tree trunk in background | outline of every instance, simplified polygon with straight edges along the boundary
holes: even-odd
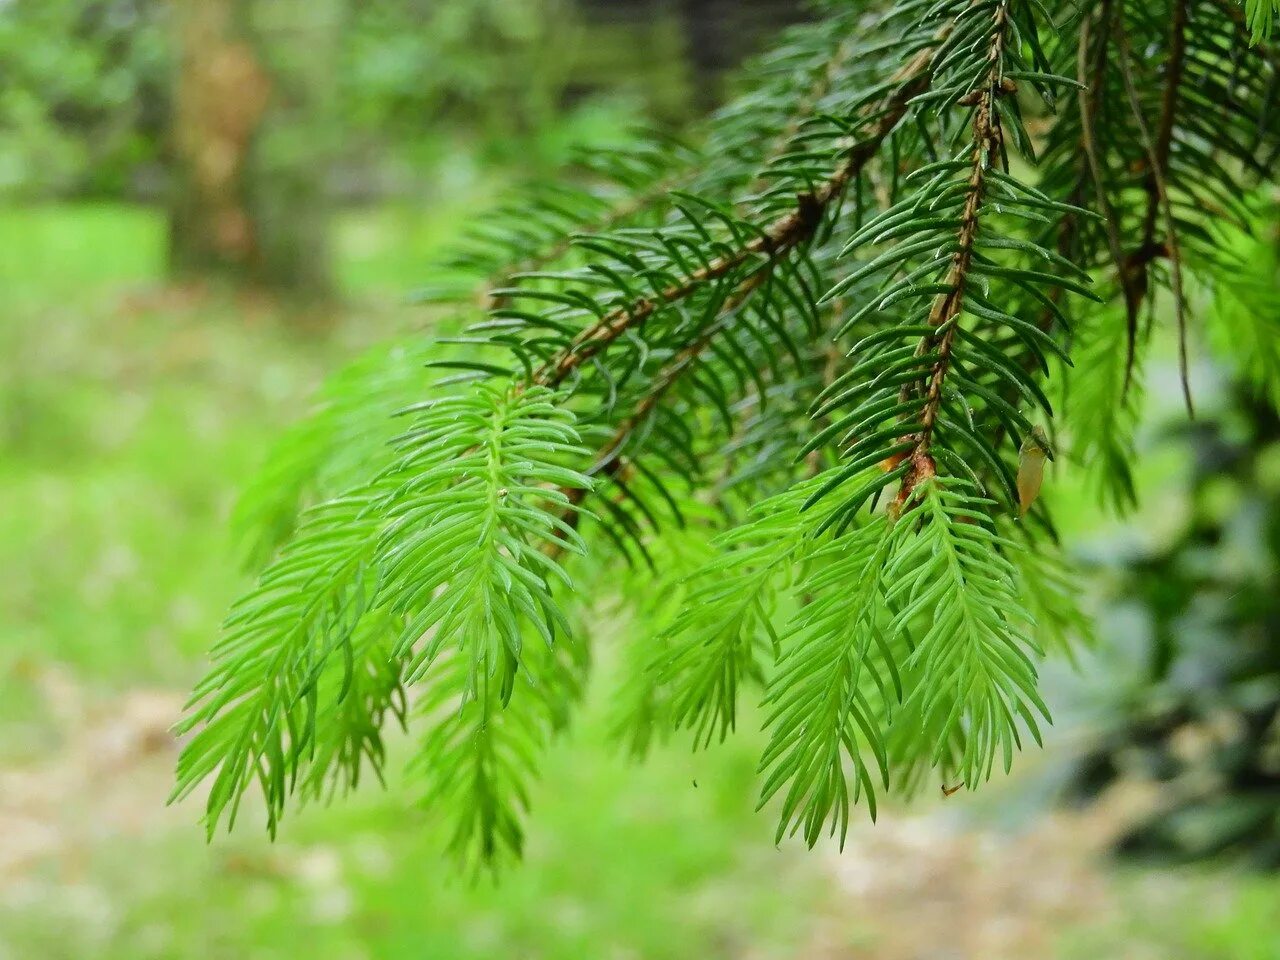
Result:
[[[188,277],[223,277],[304,302],[324,301],[332,292],[329,241],[330,211],[326,187],[334,130],[330,115],[342,0],[176,0],[175,21],[179,48],[174,117],[174,181],[170,214],[170,261],[173,274]]]

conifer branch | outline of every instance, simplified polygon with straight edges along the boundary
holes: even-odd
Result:
[[[1248,35],[1266,0],[1251,2],[1246,24],[1227,0],[1104,0],[1058,21],[1035,0],[896,0],[876,15],[841,0],[817,0],[821,18],[788,31],[741,98],[712,117],[690,147],[662,140],[589,155],[590,186],[528,189],[525,202],[479,218],[440,297],[470,307],[480,284],[490,307],[457,336],[372,354],[334,380],[316,417],[290,435],[240,513],[270,564],[234,611],[190,705],[176,794],[210,780],[207,826],[231,821],[246,791],[260,789],[273,833],[291,798],[326,798],[384,770],[383,726],[408,721],[427,810],[449,827],[454,853],[472,865],[518,855],[536,758],[572,716],[589,671],[583,613],[605,592],[626,598],[638,633],[618,695],[635,749],[687,729],[699,745],[733,732],[744,691],[763,690],[769,741],[761,761],[762,796],[777,804],[780,834],[845,835],[853,803],[913,789],[931,775],[977,787],[1048,718],[1036,680],[1043,648],[1067,654],[1088,632],[1054,541],[1051,496],[1038,497],[1037,457],[1051,435],[1100,476],[1103,499],[1131,503],[1143,354],[1138,311],[1156,308],[1155,284],[1172,287],[1186,384],[1187,284],[1239,300],[1216,321],[1233,332],[1219,348],[1262,380],[1276,371],[1269,277],[1248,287],[1255,185],[1272,182],[1280,135],[1280,63]],[[420,394],[420,364],[458,371]],[[1056,412],[1047,391],[1060,379],[1069,402]]]
[[[1086,157],[1104,227],[1108,250],[1126,307],[1127,345],[1125,367],[1125,390],[1131,380],[1137,345],[1139,311],[1144,294],[1132,274],[1130,258],[1125,255],[1120,238],[1116,211],[1108,194],[1108,173],[1104,170],[1097,141],[1095,119],[1099,100],[1105,88],[1108,63],[1108,39],[1117,15],[1113,7],[1113,0],[1101,0],[1098,9],[1098,24],[1101,37],[1097,42],[1092,68],[1088,66],[1092,29],[1090,16],[1086,13],[1081,19],[1077,66],[1081,88],[1076,92],[1081,116],[1081,145]]]
[[[1143,112],[1132,70],[1133,57],[1125,25],[1121,22],[1115,27],[1120,53],[1119,64],[1127,96],[1149,165],[1149,194],[1143,227],[1141,248],[1137,252],[1134,268],[1140,271],[1139,290],[1145,292],[1148,286],[1146,277],[1151,259],[1160,253],[1169,259],[1179,343],[1179,368],[1184,400],[1189,414],[1194,416],[1194,406],[1190,390],[1187,350],[1187,322],[1181,253],[1167,180],[1170,151],[1186,52],[1187,0],[1172,0],[1173,8],[1159,124],[1154,139]],[[1162,217],[1165,225],[1164,247],[1158,247],[1154,240],[1157,220]]]
[[[917,483],[933,476],[937,469],[930,450],[942,399],[943,385],[949,370],[973,254],[986,187],[987,170],[1000,162],[1003,141],[996,99],[1013,91],[1005,87],[1002,64],[1008,14],[1007,0],[1000,0],[996,7],[993,30],[987,55],[988,71],[981,86],[972,90],[967,99],[976,101],[972,126],[972,164],[957,236],[957,246],[944,284],[947,290],[936,298],[927,320],[931,332],[922,339],[919,351],[920,356],[937,353],[925,389],[919,427],[909,458],[909,467],[901,482],[897,503],[899,507],[908,502]]]
[[[683,169],[660,180],[637,194],[624,193],[589,223],[581,225],[572,233],[565,233],[553,239],[542,249],[513,264],[504,264],[499,271],[486,277],[480,284],[478,297],[487,308],[501,307],[508,302],[508,296],[494,292],[509,288],[521,275],[541,270],[561,259],[573,249],[575,240],[606,233],[626,223],[638,214],[650,209],[692,179],[692,170]]]
[[[532,382],[553,387],[563,382],[572,372],[626,332],[644,324],[656,310],[686,298],[706,284],[725,277],[758,260],[749,270],[752,275],[765,271],[773,261],[812,238],[829,207],[841,198],[849,182],[861,172],[906,113],[910,100],[928,87],[931,69],[931,51],[927,49],[917,54],[895,77],[896,89],[873,111],[877,118],[870,131],[856,141],[835,173],[816,192],[797,195],[795,208],[772,222],[749,242],[722,256],[652,296],[642,297],[611,311],[580,335],[553,361],[542,366],[532,377]]]

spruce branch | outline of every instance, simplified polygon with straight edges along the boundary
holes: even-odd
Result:
[[[215,668],[197,685],[180,731],[197,730],[181,756],[175,797],[185,796],[206,776],[215,780],[206,805],[211,834],[225,812],[232,823],[243,793],[256,778],[267,804],[268,828],[274,833],[288,797],[299,783],[314,794],[327,769],[355,784],[365,760],[380,770],[381,746],[358,721],[363,717],[405,716],[400,686],[416,684],[444,651],[453,651],[465,668],[460,700],[510,699],[522,661],[524,634],[529,631],[551,645],[557,632],[568,635],[567,622],[551,591],[568,578],[541,546],[554,541],[580,553],[582,541],[555,513],[569,505],[560,488],[591,484],[588,478],[558,464],[559,457],[583,457],[571,415],[555,406],[541,388],[516,393],[482,386],[466,395],[429,402],[414,409],[412,427],[398,442],[399,459],[368,486],[313,509],[295,538],[229,616],[225,637],[214,649]],[[330,733],[317,759],[318,717],[331,716],[341,733]],[[322,691],[334,699],[322,705]]]
[[[771,222],[748,242],[724,254],[653,296],[645,296],[611,310],[573,340],[556,359],[543,365],[532,377],[534,383],[555,387],[564,381],[572,372],[625,333],[645,323],[656,310],[686,298],[708,283],[728,276],[745,267],[751,276],[762,273],[776,260],[813,237],[829,207],[841,198],[849,182],[860,173],[905,114],[910,100],[928,87],[932,52],[926,49],[917,54],[895,77],[896,87],[872,113],[876,118],[870,130],[858,138],[835,173],[815,192],[797,195],[794,209]]]
[[[1181,254],[1167,180],[1167,173],[1186,48],[1187,0],[1172,0],[1173,9],[1159,124],[1154,139],[1145,118],[1132,71],[1132,56],[1127,31],[1122,21],[1117,23],[1116,30],[1120,53],[1119,64],[1126,92],[1149,164],[1149,197],[1143,227],[1143,241],[1130,268],[1140,271],[1139,291],[1147,289],[1146,270],[1157,249],[1169,259],[1179,346],[1179,368],[1184,399],[1188,413],[1194,417],[1194,405],[1190,390],[1187,351],[1187,321]],[[1162,217],[1165,225],[1163,249],[1155,246],[1154,239],[1157,220]]]
[[[687,578],[687,595],[678,614],[657,640],[658,654],[650,666],[668,704],[670,728],[690,730],[695,746],[707,746],[717,739],[723,741],[736,727],[742,691],[762,686],[780,645],[772,623],[779,597],[798,558],[814,548],[815,515],[803,516],[799,509],[806,495],[805,483],[756,506],[746,523],[713,541],[714,558]]]
[[[883,624],[888,614],[880,577],[892,544],[885,524],[865,524],[833,542],[813,557],[814,572],[802,585],[808,600],[784,627],[781,661],[765,692],[766,726],[772,735],[759,763],[765,778],[761,791],[761,806],[777,795],[783,797],[777,839],[799,830],[811,847],[818,841],[827,822],[843,843],[849,822],[849,807],[863,797],[873,818],[876,812],[878,782],[887,790],[890,776],[885,737],[888,707],[901,697],[900,679]],[[852,784],[846,774],[846,763],[853,769]]]
[[[178,732],[198,731],[184,749],[179,762],[174,800],[187,795],[206,777],[213,780],[206,804],[208,830],[211,836],[224,814],[233,825],[242,795],[256,780],[265,798],[268,830],[274,835],[292,787],[313,759],[320,706],[318,681],[330,662],[341,663],[344,696],[365,666],[356,659],[356,630],[373,588],[372,564],[377,526],[370,496],[351,496],[313,509],[286,550],[263,573],[256,588],[232,608],[223,638],[213,649],[214,667],[194,690]],[[357,749],[348,755],[351,782],[356,782],[365,751]]]
[[[1105,89],[1109,62],[1107,39],[1114,28],[1115,13],[1112,0],[1101,0],[1097,10],[1099,38],[1095,45],[1092,67],[1088,64],[1093,28],[1088,13],[1081,18],[1077,65],[1080,87],[1077,92],[1081,132],[1080,142],[1086,157],[1099,211],[1102,215],[1108,250],[1126,307],[1127,338],[1125,372],[1126,390],[1131,379],[1137,350],[1138,320],[1145,289],[1139,285],[1131,269],[1132,261],[1124,252],[1119,233],[1119,222],[1108,192],[1109,172],[1104,169],[1098,146],[1095,122],[1100,97]]]
[[[941,406],[943,387],[950,366],[959,315],[962,310],[986,188],[987,170],[1000,162],[1003,140],[995,98],[1008,94],[1003,73],[1003,57],[1008,13],[1006,1],[997,4],[987,58],[989,69],[982,84],[965,96],[976,101],[972,130],[972,164],[961,214],[955,250],[944,285],[947,289],[937,297],[927,319],[931,331],[921,340],[919,355],[937,354],[925,390],[919,428],[909,457],[910,465],[900,484],[897,502],[899,508],[909,500],[916,484],[933,476],[937,470],[930,452],[934,430]]]
[[[477,298],[487,309],[500,308],[508,303],[507,297],[497,291],[508,289],[525,275],[543,270],[560,260],[573,250],[575,242],[588,237],[606,234],[627,224],[639,214],[664,209],[662,201],[667,200],[673,192],[689,184],[694,167],[681,167],[675,172],[662,176],[639,191],[623,189],[612,202],[603,201],[603,208],[586,224],[578,224],[571,230],[566,230],[556,221],[541,248],[513,263],[505,262],[479,284]],[[681,161],[692,165],[697,157],[685,157],[681,151]],[[524,208],[517,206],[514,210],[524,214]]]
[[[975,788],[1038,734],[1049,713],[1036,680],[1044,651],[1068,656],[1089,634],[1070,571],[1055,542],[1051,489],[1039,472],[1052,445],[1088,467],[1104,501],[1126,506],[1134,498],[1141,381],[1162,286],[1173,296],[1184,382],[1192,300],[1208,304],[1212,349],[1262,382],[1275,376],[1272,291],[1273,239],[1257,237],[1280,140],[1280,66],[1234,0],[1105,0],[1059,17],[1033,0],[905,0],[881,10],[822,0],[820,19],[787,32],[752,72],[750,87],[685,144],[662,137],[584,155],[585,185],[529,187],[522,201],[478,218],[451,282],[434,292],[458,309],[439,339],[372,354],[335,379],[314,417],[285,441],[239,513],[267,566],[232,615],[188,710],[177,793],[209,780],[208,827],[232,821],[245,793],[259,789],[274,833],[291,797],[323,800],[384,771],[384,728],[399,721],[422,742],[414,766],[430,816],[447,827],[453,852],[472,865],[517,857],[540,753],[570,721],[588,677],[599,600],[621,596],[632,632],[615,697],[619,735],[636,754],[682,730],[703,746],[736,729],[745,696],[762,696],[768,743],[761,762],[762,798],[779,812],[779,836],[844,836],[856,801],[875,812],[885,792],[908,794],[933,777]],[[451,372],[432,387],[421,382],[421,363]]]
[[[414,723],[422,729],[421,748],[410,764],[410,773],[423,785],[421,804],[449,826],[448,850],[463,864],[497,870],[505,861],[517,859],[523,854],[524,836],[523,820],[529,805],[529,792],[537,774],[537,760],[554,737],[568,725],[568,712],[580,697],[586,671],[585,649],[572,641],[549,647],[533,635],[522,657],[522,671],[515,690],[468,695],[470,668],[464,657],[452,656],[442,663],[414,708]],[[496,683],[496,678],[484,677],[481,683]]]
[[[1014,73],[1038,89],[1066,78],[1025,68],[1003,40],[1011,26],[1007,4],[967,7],[956,30],[968,39],[965,57],[957,56],[931,96],[945,103],[937,112],[939,135],[959,139],[960,128],[947,123],[956,114],[968,116],[966,149],[923,166],[906,178],[899,201],[858,230],[842,248],[845,256],[879,245],[880,250],[838,282],[827,294],[828,300],[872,284],[877,293],[844,324],[844,332],[869,327],[849,353],[855,359],[819,397],[812,410],[815,419],[841,412],[810,441],[810,447],[838,439],[849,463],[811,498],[814,503],[878,463],[883,472],[859,484],[832,521],[846,525],[863,504],[897,481],[896,510],[908,502],[917,483],[937,473],[940,456],[947,471],[977,479],[976,466],[991,472],[1011,503],[1017,500],[1013,475],[994,443],[1010,433],[1019,440],[1031,430],[1030,420],[1016,405],[1029,400],[1050,415],[1049,399],[1028,370],[1046,369],[1045,353],[1062,353],[1060,344],[1001,300],[1021,297],[1061,318],[1062,310],[1046,290],[1063,289],[1095,300],[1082,269],[1038,243],[1009,235],[1019,222],[1045,221],[1045,214],[1091,216],[1091,212],[1053,198],[1009,174],[1004,166],[1006,111],[1016,119],[1010,128],[1015,146],[1029,144],[1011,97]],[[989,197],[998,206],[1000,229],[980,230]],[[1056,276],[1018,259],[1027,253],[1055,267]],[[981,425],[976,410],[994,423]]]
[[[591,486],[588,477],[560,465],[559,458],[582,456],[570,415],[553,404],[544,390],[502,392],[482,386],[475,397],[438,400],[418,410],[412,427],[401,442],[402,458],[394,470],[401,480],[384,507],[389,521],[379,540],[381,589],[388,595],[391,609],[406,618],[396,653],[407,658],[407,682],[419,680],[444,649],[464,649],[469,669],[465,697],[488,693],[487,677],[497,676],[502,699],[508,698],[518,672],[525,629],[532,628],[550,645],[557,631],[569,632],[550,587],[568,578],[541,547],[551,542],[578,553],[584,549],[579,537],[555,512],[571,507],[561,489]]]

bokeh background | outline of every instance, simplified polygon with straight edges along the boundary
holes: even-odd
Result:
[[[165,807],[176,747],[168,730],[243,577],[226,522],[237,492],[283,427],[306,411],[323,376],[366,345],[437,322],[412,296],[453,242],[514,184],[573,166],[575,144],[607,143],[641,122],[677,130],[723,99],[734,66],[801,10],[777,0],[0,0],[0,958],[7,960],[222,958],[411,958],[1019,960],[1050,958],[1280,959],[1280,423],[1273,403],[1198,350],[1193,375],[1201,415],[1190,425],[1180,410],[1172,343],[1148,366],[1135,483],[1140,506],[1122,519],[1103,511],[1080,473],[1060,464],[1047,480],[1098,622],[1097,648],[1047,671],[1057,723],[1048,746],[977,797],[930,797],[858,826],[845,850],[772,844],[772,818],[753,811],[757,734],[697,756],[676,745],[637,768],[608,746],[598,695],[585,721],[555,748],[535,796],[527,862],[497,882],[467,883],[445,859],[433,821],[396,779],[335,808],[306,810],[269,845],[250,814],[234,835],[204,844],[197,803]],[[1262,221],[1250,268],[1276,291],[1278,227]]]

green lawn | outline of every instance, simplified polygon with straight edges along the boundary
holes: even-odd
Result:
[[[68,669],[109,726],[112,707],[133,688],[183,690],[195,676],[224,609],[242,583],[224,526],[236,490],[283,425],[301,413],[322,374],[357,345],[425,319],[395,304],[440,243],[443,212],[379,211],[347,217],[339,234],[340,268],[353,306],[330,337],[296,333],[270,309],[226,295],[167,291],[161,286],[163,224],[150,210],[76,207],[3,212],[0,235],[9,239],[2,277],[12,294],[4,310],[0,514],[0,756],[19,771],[51,766],[88,731],[66,728],[41,678]],[[751,753],[744,747],[715,762],[681,755],[644,769],[629,768],[588,729],[554,756],[526,868],[497,888],[458,881],[437,853],[443,845],[403,784],[385,795],[371,789],[352,805],[302,816],[273,849],[258,837],[251,813],[240,836],[205,847],[197,827],[198,805],[163,810],[167,754],[124,765],[138,792],[120,799],[156,829],[112,825],[85,841],[77,821],[98,816],[94,797],[65,797],[66,810],[44,819],[68,834],[67,849],[37,864],[34,874],[47,893],[18,909],[0,893],[0,956],[45,957],[362,956],[360,942],[375,956],[474,957],[504,955],[597,956],[606,944],[645,956],[707,955],[726,939],[782,943],[801,932],[803,913],[788,900],[776,901],[755,875],[787,876],[798,861],[770,846],[768,824],[751,813]],[[102,906],[104,928],[76,896]],[[797,893],[819,882],[814,874],[794,879]],[[733,842],[749,821],[756,843]],[[66,857],[85,875],[72,882]]]
[[[339,272],[353,304],[329,337],[298,329],[265,304],[221,293],[163,289],[163,221],[153,210],[91,206],[0,211],[0,285],[7,293],[0,317],[0,478],[7,507],[0,519],[0,628],[5,638],[0,663],[33,658],[72,662],[98,679],[114,682],[185,681],[240,579],[228,552],[223,521],[240,480],[250,473],[282,426],[301,414],[322,375],[352,350],[391,331],[426,322],[418,312],[396,306],[401,291],[410,290],[458,215],[456,209],[374,211],[346,216],[338,230]]]
[[[581,726],[554,750],[535,795],[528,861],[496,883],[462,881],[438,854],[442,839],[400,779],[330,810],[310,810],[285,825],[279,844],[266,844],[252,808],[235,836],[204,845],[195,804],[164,808],[173,747],[142,735],[132,717],[139,702],[171,703],[196,675],[225,605],[243,584],[224,527],[235,491],[283,425],[301,413],[323,373],[360,344],[429,320],[399,302],[469,207],[463,195],[450,206],[351,214],[338,233],[339,271],[352,304],[327,336],[297,330],[264,304],[218,292],[197,294],[164,288],[162,221],[150,210],[100,206],[0,211],[0,625],[0,960],[226,958],[388,958],[392,960],[706,958],[1106,957],[1272,960],[1280,956],[1280,880],[1215,871],[1116,873],[1073,849],[1072,834],[1039,815],[1032,835],[1051,837],[1042,856],[1029,856],[1025,840],[961,829],[963,802],[918,817],[888,812],[884,825],[859,827],[849,853],[772,846],[772,818],[753,813],[755,736],[702,756],[672,747],[641,769],[624,763],[603,743],[599,689]],[[1037,882],[1061,884],[1061,895],[1016,908],[1018,891]],[[1030,938],[999,946],[1011,922]]]

